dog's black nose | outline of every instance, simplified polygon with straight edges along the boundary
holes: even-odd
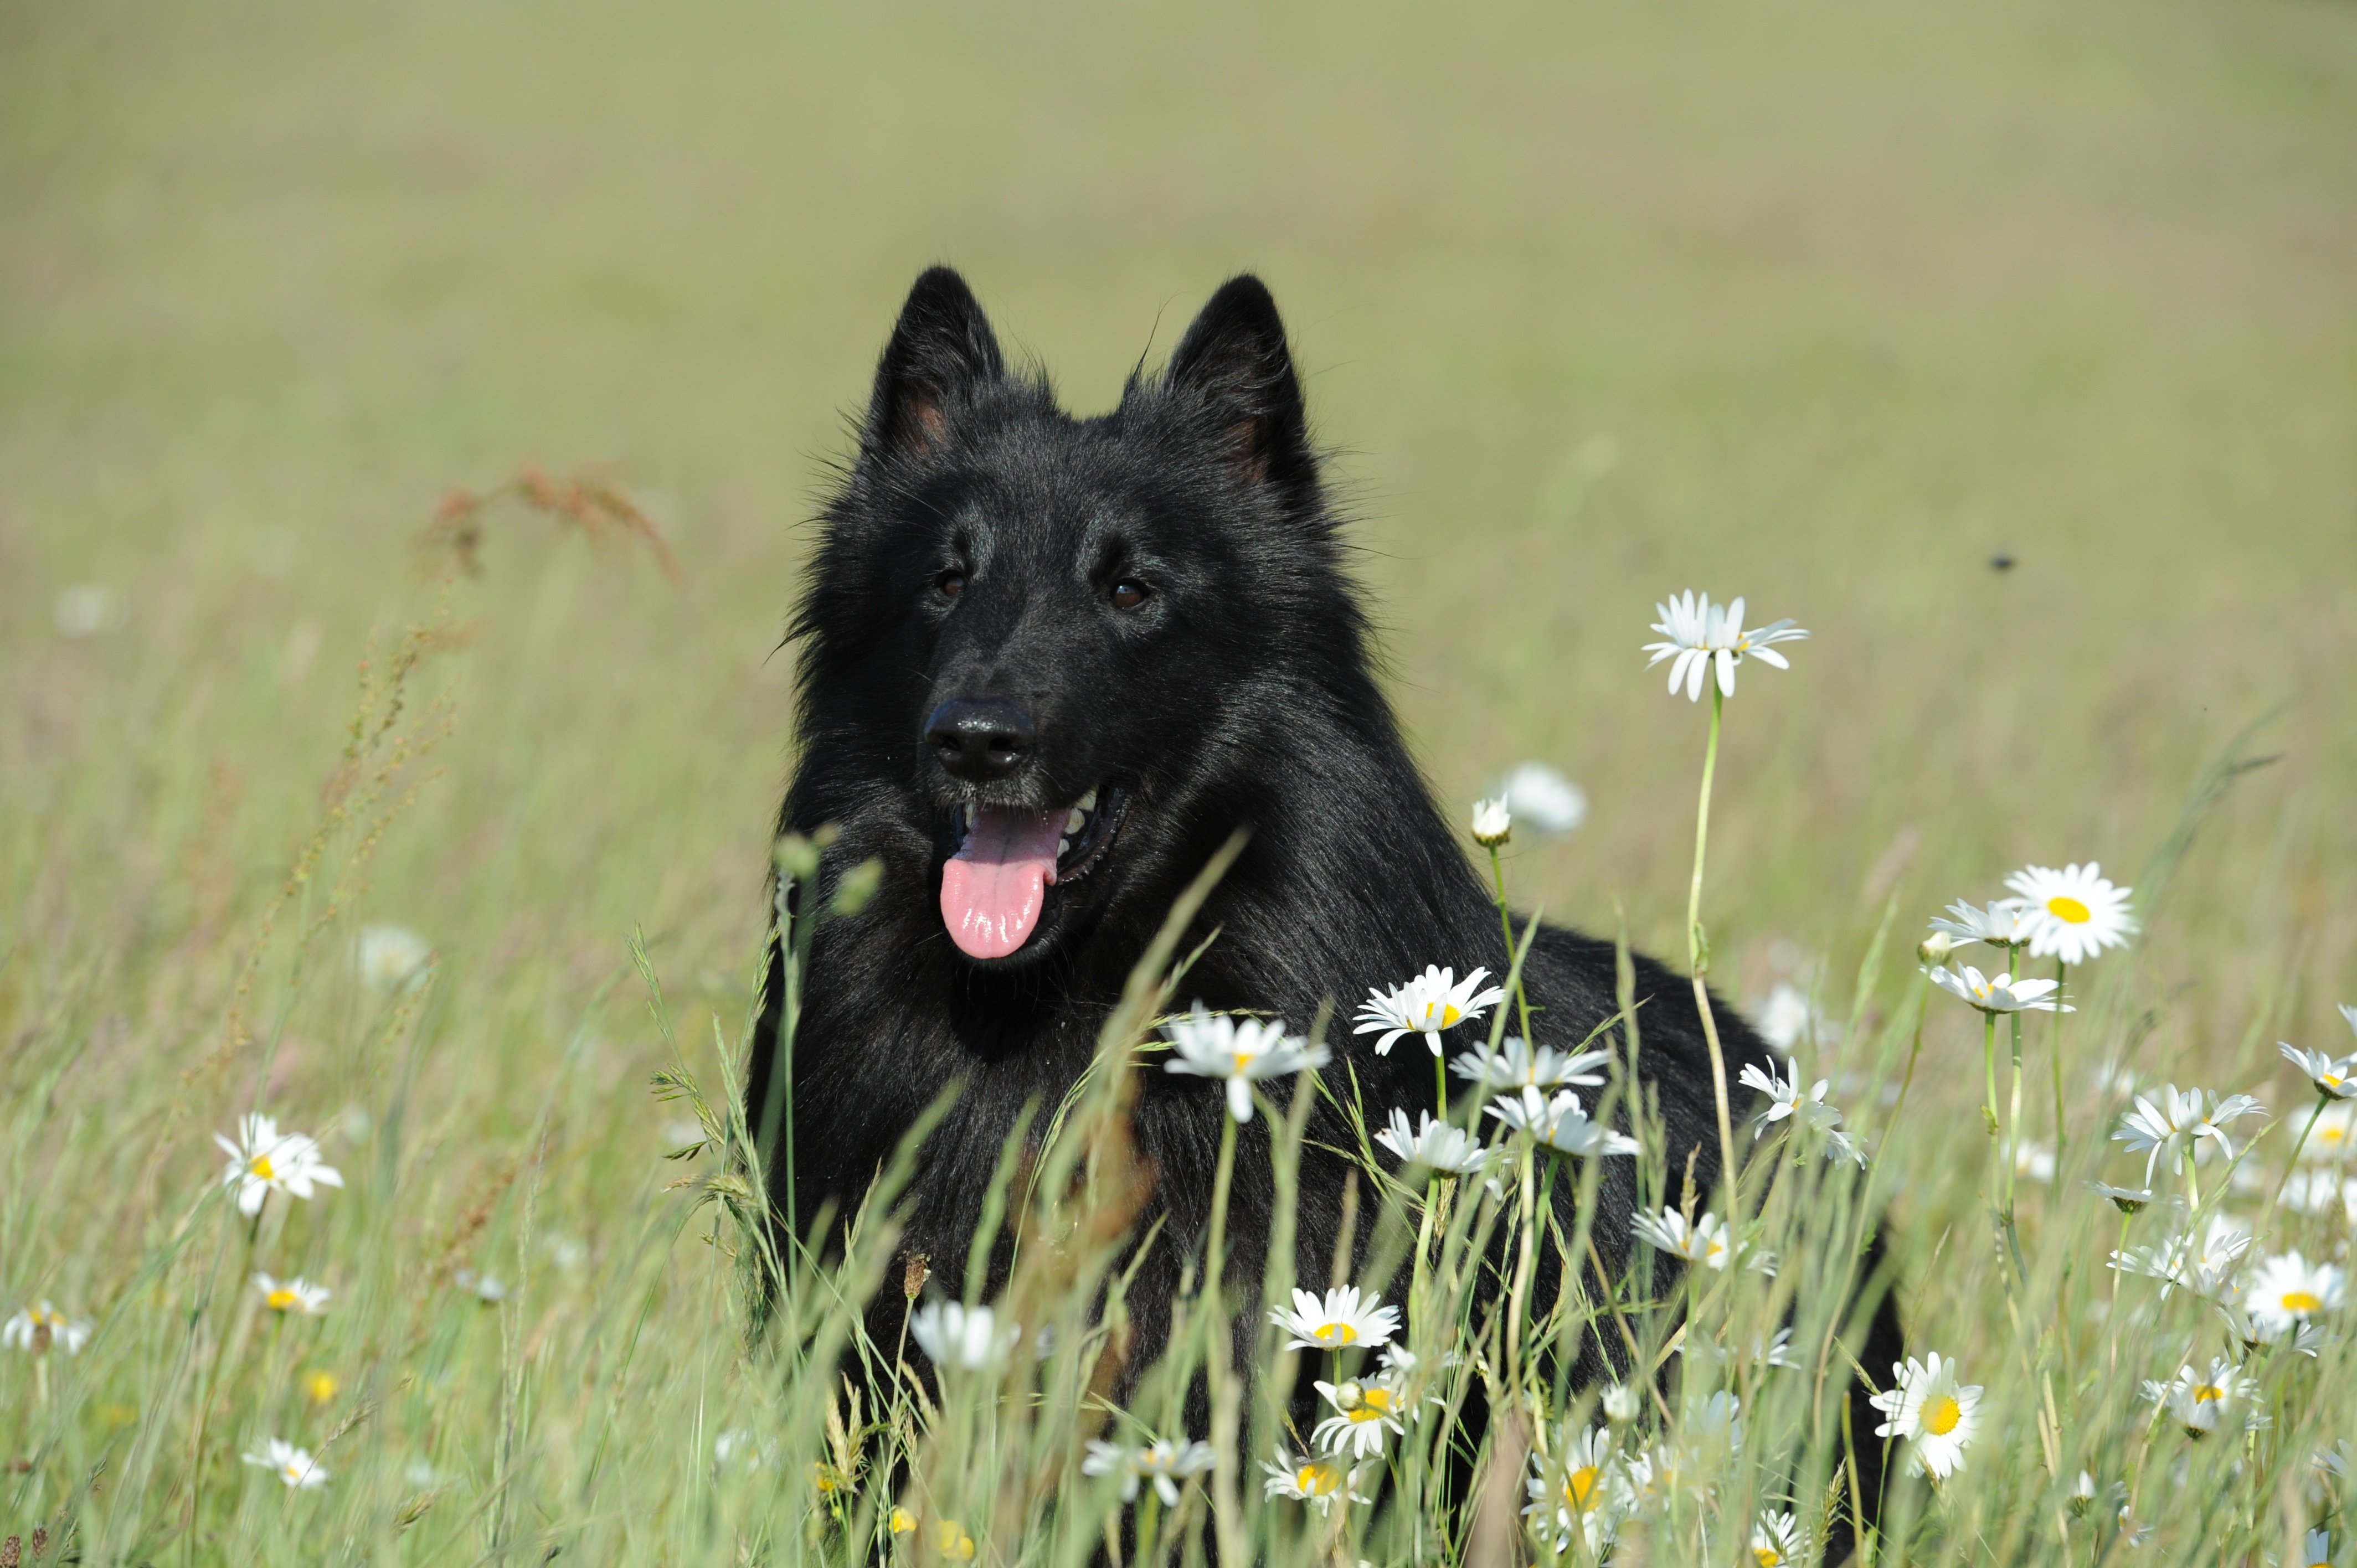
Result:
[[[1017,703],[1002,699],[955,699],[940,705],[928,721],[924,738],[946,770],[958,778],[977,782],[1002,778],[1015,771],[1027,758],[1037,736],[1031,714]]]

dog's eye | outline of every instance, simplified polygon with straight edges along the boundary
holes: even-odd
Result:
[[[1121,580],[1114,585],[1110,596],[1112,604],[1117,608],[1126,610],[1136,608],[1149,597],[1149,590],[1143,585],[1134,580]]]
[[[966,585],[966,576],[961,572],[950,571],[941,574],[935,580],[935,588],[944,598],[955,598],[962,593]]]

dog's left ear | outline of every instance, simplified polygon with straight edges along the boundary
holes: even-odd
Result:
[[[1317,460],[1309,445],[1302,393],[1274,298],[1258,278],[1247,274],[1232,278],[1214,294],[1183,337],[1169,363],[1168,382],[1200,396],[1222,429],[1234,464],[1246,482],[1295,490],[1315,483]]]

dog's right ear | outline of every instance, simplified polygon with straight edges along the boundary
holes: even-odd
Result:
[[[952,409],[975,389],[1003,378],[1004,363],[997,339],[979,303],[960,274],[939,264],[925,271],[912,286],[881,360],[862,439],[863,456],[872,462],[922,456],[945,446],[950,435]]]

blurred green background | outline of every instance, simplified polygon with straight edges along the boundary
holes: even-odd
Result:
[[[1641,668],[1654,600],[1692,585],[1813,628],[1789,674],[1753,668],[1731,706],[1709,907],[1727,985],[1749,996],[1819,952],[1848,965],[1893,891],[1903,929],[2022,862],[2096,859],[2130,880],[2227,736],[2280,705],[2256,748],[2282,756],[2215,813],[2155,933],[2156,1069],[2264,1035],[2330,1044],[2330,1002],[2357,994],[2357,9],[2312,0],[1973,5],[1652,3],[1484,8],[428,4],[0,5],[0,855],[16,1017],[105,972],[148,977],[102,1004],[145,1060],[183,1066],[219,1026],[228,947],[305,835],[351,706],[353,662],[429,599],[417,538],[449,487],[609,464],[673,538],[686,577],[510,517],[453,605],[473,639],[426,672],[460,689],[445,773],[385,841],[361,916],[414,926],[442,949],[460,1040],[449,1083],[497,1119],[556,1061],[555,1034],[643,922],[664,964],[729,999],[758,940],[767,826],[786,770],[792,655],[778,643],[814,502],[905,286],[931,261],[964,268],[1008,339],[1049,367],[1075,410],[1101,410],[1230,272],[1260,270],[1288,314],[1415,746],[1452,812],[1523,757],[1553,762],[1588,789],[1593,817],[1571,841],[1515,850],[1520,895],[1562,918],[1676,945],[1704,716]],[[635,1079],[655,1049],[625,1004],[603,1070]]]

